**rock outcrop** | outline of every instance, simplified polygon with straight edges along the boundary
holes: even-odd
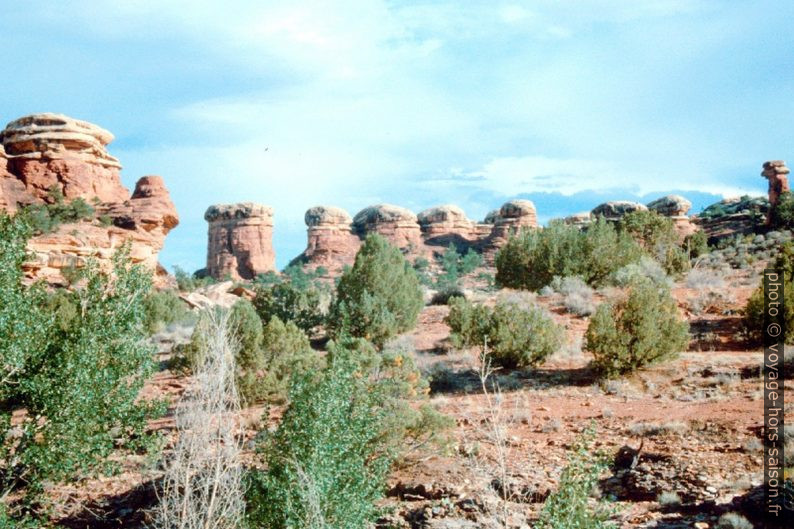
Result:
[[[451,243],[460,245],[476,239],[475,223],[468,219],[465,213],[460,207],[453,205],[443,205],[426,209],[418,214],[417,218],[426,244],[434,244],[447,246]]]
[[[692,222],[688,215],[692,205],[690,201],[679,195],[666,195],[647,204],[647,208],[671,219],[678,234],[681,240],[698,230],[697,226]]]
[[[388,204],[379,204],[365,208],[354,216],[352,227],[355,234],[362,238],[371,233],[378,233],[395,246],[407,253],[415,252],[422,243],[421,231],[416,215],[408,209]]]
[[[155,284],[162,285],[169,283],[167,272],[158,265],[158,257],[169,231],[178,225],[179,220],[176,211],[161,177],[157,176],[145,176],[139,180],[131,198],[121,203],[101,203],[96,206],[96,217],[109,219],[110,226],[106,226],[94,219],[77,223],[60,225],[54,232],[37,236],[30,240],[29,247],[35,258],[24,266],[31,276],[44,279],[51,283],[62,282],[64,269],[83,267],[89,258],[96,258],[102,267],[108,268],[114,252],[129,240],[131,262],[143,265],[156,273]]]
[[[361,239],[352,232],[352,218],[345,210],[332,206],[315,206],[306,211],[304,219],[308,229],[308,242],[307,247],[300,259],[316,267],[323,266],[331,275],[335,275],[345,266],[353,263],[357,252],[361,244]]]
[[[8,162],[4,147],[0,143],[0,209],[4,210],[12,214],[16,212],[19,207],[33,203],[37,200],[27,191],[24,183],[14,175],[8,171]]]
[[[507,241],[511,234],[516,233],[525,228],[537,228],[537,216],[534,204],[528,200],[517,199],[509,201],[502,205],[498,213],[493,220],[493,227],[486,245],[492,249],[496,249],[500,247]]]
[[[23,182],[29,193],[41,200],[50,200],[51,189],[57,189],[68,200],[80,197],[90,202],[94,199],[104,202],[123,202],[129,198],[129,191],[121,184],[120,175],[121,166],[118,160],[107,152],[106,147],[114,138],[111,133],[95,125],[58,114],[45,113],[26,116],[9,123],[0,136],[6,152],[9,171],[14,174]]]
[[[739,234],[747,234],[754,233],[765,224],[770,207],[766,197],[757,197],[744,196],[728,198],[707,207],[698,215],[692,219],[706,234],[711,243],[721,239]]]
[[[179,223],[178,215],[161,177],[147,176],[140,179],[132,196],[121,184],[119,162],[107,152],[106,147],[114,136],[98,126],[58,114],[34,114],[11,122],[0,134],[0,208],[13,214],[22,206],[50,202],[53,198],[51,190],[60,191],[66,203],[80,197],[93,206],[94,216],[79,222],[59,225],[51,232],[33,237],[28,244],[34,258],[24,265],[28,276],[56,284],[65,282],[63,275],[66,269],[83,267],[89,258],[97,260],[101,268],[108,269],[112,255],[123,244],[130,242],[130,261],[147,267],[156,273],[156,285],[168,282],[167,272],[158,265],[158,255],[163,246],[167,233]]]
[[[644,205],[636,202],[626,201],[610,201],[596,206],[591,212],[592,217],[596,218],[600,216],[604,217],[607,221],[617,221],[623,216],[631,212],[649,209]]]
[[[581,228],[587,227],[592,221],[592,214],[588,211],[580,212],[566,217],[562,220],[566,224],[574,226]]]
[[[768,197],[770,208],[767,217],[767,224],[771,223],[772,213],[779,202],[779,198],[782,193],[790,191],[788,180],[788,175],[790,171],[786,166],[784,161],[779,160],[768,161],[763,164],[763,170],[760,174],[768,180]]]
[[[208,208],[204,217],[209,224],[208,233],[207,273],[217,279],[254,279],[257,275],[275,270],[275,256],[272,244],[273,211],[271,207],[245,202],[247,203],[213,205]]]

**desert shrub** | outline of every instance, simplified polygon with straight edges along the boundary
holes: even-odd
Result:
[[[499,286],[536,290],[548,285],[554,277],[579,276],[592,285],[600,285],[618,269],[639,259],[643,251],[627,233],[618,231],[601,217],[584,231],[557,221],[550,222],[548,227],[542,230],[529,230],[511,238],[497,254],[496,261],[497,272],[496,281]]]
[[[298,376],[290,391],[290,404],[274,434],[264,434],[258,445],[267,470],[250,472],[246,513],[251,526],[279,529],[310,529],[330,527],[365,528],[378,516],[376,501],[382,497],[393,455],[382,440],[386,423],[386,412],[378,403],[379,396],[360,377],[361,365],[349,355],[338,352],[323,372]]]
[[[689,255],[684,251],[679,243],[679,238],[671,219],[660,215],[657,211],[638,210],[626,214],[617,222],[616,227],[619,231],[627,233],[664,267],[665,271],[669,274],[679,274],[689,270]]]
[[[575,276],[562,278],[556,277],[552,282],[552,288],[563,295],[563,304],[568,312],[581,316],[589,316],[595,312],[594,291],[580,278]]]
[[[263,322],[269,322],[272,317],[276,317],[285,322],[291,322],[304,331],[309,332],[316,327],[324,323],[331,295],[327,288],[301,276],[298,281],[277,282],[271,286],[256,285],[253,303],[256,311]]]
[[[102,274],[95,263],[90,262],[83,270],[83,286],[68,294],[80,308],[68,324],[61,325],[48,307],[47,296],[40,284],[24,286],[21,266],[26,257],[25,243],[32,230],[21,218],[13,219],[0,215],[0,356],[3,360],[0,370],[0,469],[0,498],[11,491],[23,489],[28,498],[34,498],[42,491],[44,482],[58,482],[113,468],[107,457],[119,444],[134,450],[147,446],[146,422],[161,409],[138,394],[154,368],[153,352],[144,342],[144,299],[150,287],[150,274],[136,266],[128,266],[129,247],[114,254],[112,275]],[[24,410],[12,426],[10,415]]]
[[[151,292],[144,300],[144,326],[149,334],[153,334],[162,330],[169,325],[178,321],[182,321],[188,317],[189,311],[186,305],[178,296],[174,291],[168,290]]]
[[[794,261],[794,243],[789,242],[783,245],[780,249],[777,257],[771,268],[782,272],[784,285],[784,298],[782,302],[784,327],[787,331],[785,335],[785,343],[790,345],[794,344],[794,309]],[[749,298],[743,312],[743,332],[751,343],[759,343],[762,338],[762,331],[764,324],[764,307],[763,284],[761,283]]]
[[[595,435],[595,429],[591,427],[576,440],[570,452],[567,466],[563,469],[557,489],[546,499],[536,527],[543,529],[603,529],[616,526],[608,521],[612,512],[601,500],[593,507],[588,500],[598,483],[600,475],[608,468],[606,457],[602,454],[593,452]]]
[[[790,191],[786,191],[780,194],[778,202],[771,213],[771,224],[773,228],[780,229],[794,229],[794,195]]]
[[[191,292],[203,287],[216,283],[216,280],[212,277],[206,274],[204,269],[191,274],[178,266],[174,266],[174,276],[176,280],[178,289],[181,292]]]
[[[698,230],[693,233],[686,236],[682,245],[686,253],[690,259],[695,259],[709,252],[708,242],[708,238],[705,232],[701,230]]]
[[[194,377],[174,410],[174,421],[178,434],[175,444],[165,465],[161,491],[158,491],[158,504],[155,510],[155,528],[162,529],[233,528],[242,526],[244,511],[243,472],[241,461],[242,440],[236,435],[240,426],[239,401],[235,383],[235,368],[234,361],[236,344],[230,330],[228,311],[207,311],[202,326],[204,350],[199,355],[203,361],[195,367]]]
[[[672,286],[672,280],[666,273],[663,267],[655,260],[647,256],[643,256],[639,261],[627,265],[615,271],[609,281],[616,286],[625,287],[643,279],[647,279],[660,286]]]
[[[451,243],[439,259],[442,269],[442,273],[437,276],[433,286],[437,289],[437,293],[433,297],[431,304],[447,304],[450,298],[457,296],[464,296],[460,284],[460,279],[471,273],[482,264],[482,256],[470,248],[465,255],[461,256],[454,244]]]
[[[602,375],[610,377],[630,372],[649,364],[668,358],[686,347],[688,340],[688,325],[679,315],[677,305],[667,288],[659,286],[648,280],[639,280],[630,286],[628,294],[616,302],[607,302],[600,305],[591,319],[586,334],[586,347],[594,356],[594,365]]]
[[[94,215],[94,209],[81,198],[77,198],[67,203],[60,189],[53,187],[48,192],[50,202],[43,204],[35,204],[29,205],[22,209],[19,214],[20,219],[24,220],[32,229],[34,233],[50,233],[56,230],[61,224],[78,222],[82,220],[92,219]]]
[[[453,344],[457,347],[471,346],[488,347],[493,363],[506,367],[521,367],[538,365],[562,346],[564,332],[543,309],[535,306],[524,307],[515,302],[500,300],[493,308],[482,305],[475,305],[462,298],[453,298],[450,303],[450,311],[446,320],[452,331],[450,337]]]
[[[236,385],[241,400],[245,405],[265,401],[281,401],[286,397],[289,381],[291,376],[318,368],[321,363],[319,356],[311,347],[307,335],[292,322],[283,322],[275,316],[264,326],[251,302],[240,300],[230,309],[229,322],[231,336],[238,345],[235,360],[237,375]],[[208,347],[205,342],[206,336],[211,334],[206,327],[213,321],[204,314],[200,319],[189,343],[176,349],[184,357],[189,367],[193,369],[203,361],[202,354]]]
[[[732,512],[724,514],[720,517],[716,526],[719,529],[753,529],[753,524],[740,514]]]
[[[330,326],[331,334],[336,337],[346,334],[367,339],[380,348],[390,338],[413,327],[423,304],[423,295],[415,272],[399,251],[380,236],[371,233],[367,238],[356,256],[354,266],[343,274],[337,287],[337,294],[331,309]]]

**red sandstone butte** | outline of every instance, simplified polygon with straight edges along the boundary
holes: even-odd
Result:
[[[273,211],[271,207],[247,202],[234,204],[221,204],[210,206],[205,213],[204,217],[208,224],[207,274],[217,279],[253,279],[258,275],[275,270],[275,255],[272,244],[273,220]]]

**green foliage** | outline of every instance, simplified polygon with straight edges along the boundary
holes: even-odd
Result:
[[[546,499],[536,527],[540,529],[604,529],[616,526],[608,521],[612,513],[610,509],[601,502],[591,506],[589,498],[596,487],[600,476],[607,468],[607,462],[603,454],[593,454],[593,445],[596,433],[592,425],[577,440],[571,450],[568,462],[561,475],[558,488]]]
[[[337,287],[337,295],[331,309],[330,326],[332,336],[338,337],[347,334],[372,341],[377,347],[381,347],[389,338],[413,328],[423,304],[422,290],[415,272],[399,251],[380,236],[371,233],[367,238],[356,256],[354,266],[343,274]]]
[[[465,276],[471,273],[482,264],[482,256],[470,248],[464,256],[461,256],[454,244],[451,243],[439,259],[443,272],[435,279],[435,287],[438,291],[433,301],[435,303],[447,303],[451,297],[460,295],[460,279]]]
[[[324,323],[328,306],[330,302],[331,294],[327,285],[317,281],[317,272],[308,275],[301,267],[294,266],[286,268],[285,273],[288,280],[283,281],[277,277],[272,279],[266,276],[260,276],[255,284],[255,296],[253,303],[262,321],[269,322],[272,317],[277,317],[281,320],[292,322],[305,332],[309,332],[316,327]]]
[[[248,493],[248,521],[252,526],[276,529],[310,529],[329,527],[364,529],[377,518],[378,512],[375,502],[382,497],[393,454],[382,441],[386,425],[386,410],[379,405],[380,396],[367,385],[360,375],[361,366],[352,355],[337,352],[327,369],[319,373],[298,377],[290,391],[290,403],[277,430],[260,441],[260,447],[267,471],[253,471],[250,475]]]
[[[791,191],[786,191],[781,193],[777,203],[771,214],[771,224],[774,229],[794,229],[794,195]]]
[[[586,334],[587,349],[594,355],[594,366],[602,375],[610,377],[631,372],[641,367],[670,357],[686,347],[688,342],[688,324],[679,315],[677,305],[666,287],[657,285],[648,280],[639,280],[630,286],[628,295],[614,303],[607,302],[600,305],[591,319]]]
[[[617,231],[627,233],[664,267],[665,271],[669,274],[680,274],[689,270],[689,255],[680,247],[679,238],[672,220],[661,215],[657,211],[637,210],[626,214],[616,224]]]
[[[525,231],[509,240],[496,256],[496,283],[504,287],[537,290],[549,284],[555,276],[580,276],[590,285],[601,285],[618,269],[639,259],[643,251],[626,232],[618,231],[603,218],[599,218],[585,231],[558,221],[551,221],[546,229]]]
[[[144,309],[145,315],[144,322],[144,326],[149,334],[154,334],[162,330],[169,325],[173,323],[185,320],[189,316],[189,311],[185,303],[178,297],[177,293],[171,290],[165,290],[151,292],[144,300]]]
[[[379,405],[386,410],[384,434],[382,440],[386,445],[391,446],[395,453],[408,450],[431,443],[444,446],[448,440],[446,432],[456,424],[453,419],[440,413],[428,403],[429,383],[421,374],[414,360],[413,351],[406,347],[399,339],[386,345],[380,353],[367,341],[359,338],[346,338],[337,343],[331,342],[328,348],[331,361],[340,355],[352,357],[361,367],[362,378],[373,393],[379,395]]]
[[[199,288],[210,285],[215,284],[216,280],[212,277],[207,275],[202,275],[199,271],[193,274],[191,274],[178,266],[174,266],[174,274],[179,292],[192,292]]]
[[[684,238],[683,248],[691,260],[709,253],[708,238],[705,232],[701,230],[698,230]]]
[[[95,210],[81,198],[76,198],[67,204],[60,189],[54,187],[48,192],[51,202],[46,204],[35,204],[27,206],[20,211],[19,215],[26,223],[30,225],[34,233],[50,233],[56,230],[61,224],[78,222],[82,220],[93,219]]]
[[[456,347],[473,346],[487,346],[495,364],[507,367],[521,367],[538,365],[560,348],[563,342],[564,332],[542,308],[532,306],[525,307],[514,301],[499,301],[494,308],[483,305],[475,305],[462,298],[453,298],[450,302],[450,311],[446,321],[451,327],[451,341]]]
[[[236,359],[238,391],[242,402],[248,404],[266,401],[283,401],[287,393],[290,377],[314,370],[320,367],[321,359],[311,347],[308,338],[301,329],[291,322],[283,322],[275,316],[271,318],[267,325],[263,325],[253,305],[245,300],[240,300],[231,309],[229,320],[232,331],[232,335],[238,346]],[[207,349],[202,342],[207,335],[205,328],[208,321],[204,314],[200,319],[189,344],[178,348],[178,352],[183,356],[189,367],[197,365],[202,360],[197,356]]]
[[[778,255],[770,268],[781,271],[784,284],[784,296],[782,303],[785,334],[785,344],[794,345],[794,242],[789,242],[780,247]],[[760,343],[762,338],[762,330],[764,326],[764,307],[763,284],[762,282],[750,297],[743,311],[743,332],[752,343]]]
[[[152,402],[139,399],[140,390],[155,366],[152,351],[144,342],[144,299],[150,288],[150,275],[141,268],[128,266],[129,247],[114,255],[112,276],[101,273],[93,262],[83,270],[83,287],[72,292],[62,292],[50,299],[40,284],[23,285],[21,267],[25,259],[25,243],[32,230],[21,218],[11,219],[0,214],[0,356],[3,360],[0,370],[0,472],[0,496],[9,491],[22,490],[31,500],[41,492],[45,482],[57,482],[89,475],[99,469],[112,470],[107,456],[120,444],[133,448],[145,446],[150,437],[146,432],[146,421],[160,411]],[[12,429],[10,415],[23,410],[17,417]],[[63,309],[70,306],[79,310]]]

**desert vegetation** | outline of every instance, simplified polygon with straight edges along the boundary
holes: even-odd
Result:
[[[250,279],[221,282],[179,270],[175,287],[152,289],[148,276],[118,253],[113,270],[89,264],[75,269],[66,286],[54,289],[24,279],[25,242],[35,231],[27,215],[0,218],[0,267],[3,370],[0,520],[6,527],[123,523],[133,527],[367,528],[482,527],[600,528],[708,520],[716,527],[745,527],[754,517],[755,476],[739,483],[728,476],[752,473],[762,446],[753,430],[739,430],[721,414],[726,401],[748,425],[758,402],[758,355],[751,351],[725,352],[726,347],[750,347],[760,317],[758,277],[720,253],[746,244],[747,266],[756,271],[768,258],[790,278],[791,245],[769,251],[775,232],[709,247],[701,237],[678,238],[668,218],[640,210],[616,222],[598,218],[586,229],[553,222],[547,228],[514,233],[491,261],[473,249],[440,245],[431,256],[411,260],[380,235],[367,235],[352,264],[334,280],[326,269],[298,264]],[[85,498],[102,497],[100,484],[114,483],[144,491],[106,507]],[[711,449],[736,437],[741,445],[728,457]],[[712,355],[699,353],[708,333]],[[695,464],[709,480],[688,473]],[[212,306],[200,308],[195,300],[212,300]],[[682,455],[684,440],[695,447]]]

